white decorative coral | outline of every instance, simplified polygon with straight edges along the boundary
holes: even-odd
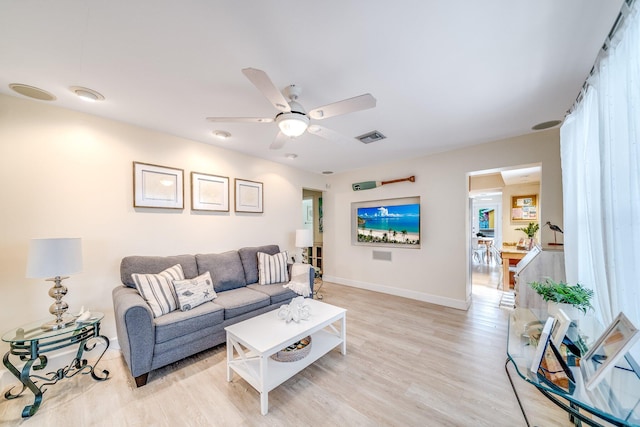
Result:
[[[310,307],[307,300],[301,296],[293,299],[290,304],[286,304],[281,306],[277,314],[280,319],[284,320],[288,323],[293,320],[293,321],[298,322],[301,320],[307,320],[310,315]]]

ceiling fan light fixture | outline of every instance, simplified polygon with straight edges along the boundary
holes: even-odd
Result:
[[[303,114],[295,112],[288,113],[282,113],[276,117],[276,121],[282,133],[290,137],[297,137],[303,134],[306,130],[309,124],[309,120],[307,116]]]

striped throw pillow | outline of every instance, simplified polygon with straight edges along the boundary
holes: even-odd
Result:
[[[179,263],[157,274],[139,274],[135,273],[131,275],[138,291],[150,307],[153,313],[154,317],[159,317],[177,309],[177,298],[173,284],[173,280],[185,280],[183,269]]]
[[[257,253],[258,261],[259,285],[264,285],[277,283],[288,282],[287,257],[287,252],[285,251],[274,255],[270,255],[266,253],[260,252]]]
[[[187,311],[200,305],[217,297],[210,274],[208,271],[207,272],[193,279],[178,280],[174,280],[173,283],[176,293],[179,307],[181,311]]]

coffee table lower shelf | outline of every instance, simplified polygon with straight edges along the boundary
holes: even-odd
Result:
[[[320,331],[312,335],[312,345],[309,354],[305,357],[299,360],[291,362],[281,362],[271,359],[271,355],[265,356],[267,364],[268,375],[266,377],[264,387],[260,383],[260,379],[257,375],[260,370],[260,356],[252,352],[245,353],[246,359],[236,359],[229,362],[229,366],[255,388],[259,391],[262,387],[265,391],[270,391],[323,356],[334,348],[343,342],[340,338],[325,331]]]
[[[344,315],[345,309],[341,313],[311,327],[306,334],[302,333],[290,338],[290,342],[283,342],[274,347],[262,352],[258,351],[246,340],[241,339],[227,329],[227,381],[231,382],[234,372],[238,374],[260,393],[262,415],[266,415],[268,411],[268,392],[272,390],[308,366],[333,349],[340,346],[341,355],[346,355],[346,319]],[[281,349],[307,335],[311,335],[312,339],[310,352],[307,356],[299,360],[291,362],[281,362],[274,360],[270,357]],[[332,322],[339,322],[339,329],[334,326]]]

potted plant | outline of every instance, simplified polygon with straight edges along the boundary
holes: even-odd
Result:
[[[574,313],[572,316],[572,308],[581,311],[584,315],[588,309],[592,308],[591,299],[593,296],[593,290],[586,288],[579,284],[571,285],[561,281],[557,282],[549,278],[542,282],[533,282],[528,285],[549,304],[549,314],[555,314],[558,308],[562,308],[569,317],[573,320],[576,318]]]
[[[535,238],[534,240],[535,235],[539,229],[539,224],[537,223],[531,222],[526,226],[528,227],[520,228],[516,228],[516,230],[521,231],[523,231],[527,236],[529,240],[528,242],[527,249],[531,249],[535,242]]]

